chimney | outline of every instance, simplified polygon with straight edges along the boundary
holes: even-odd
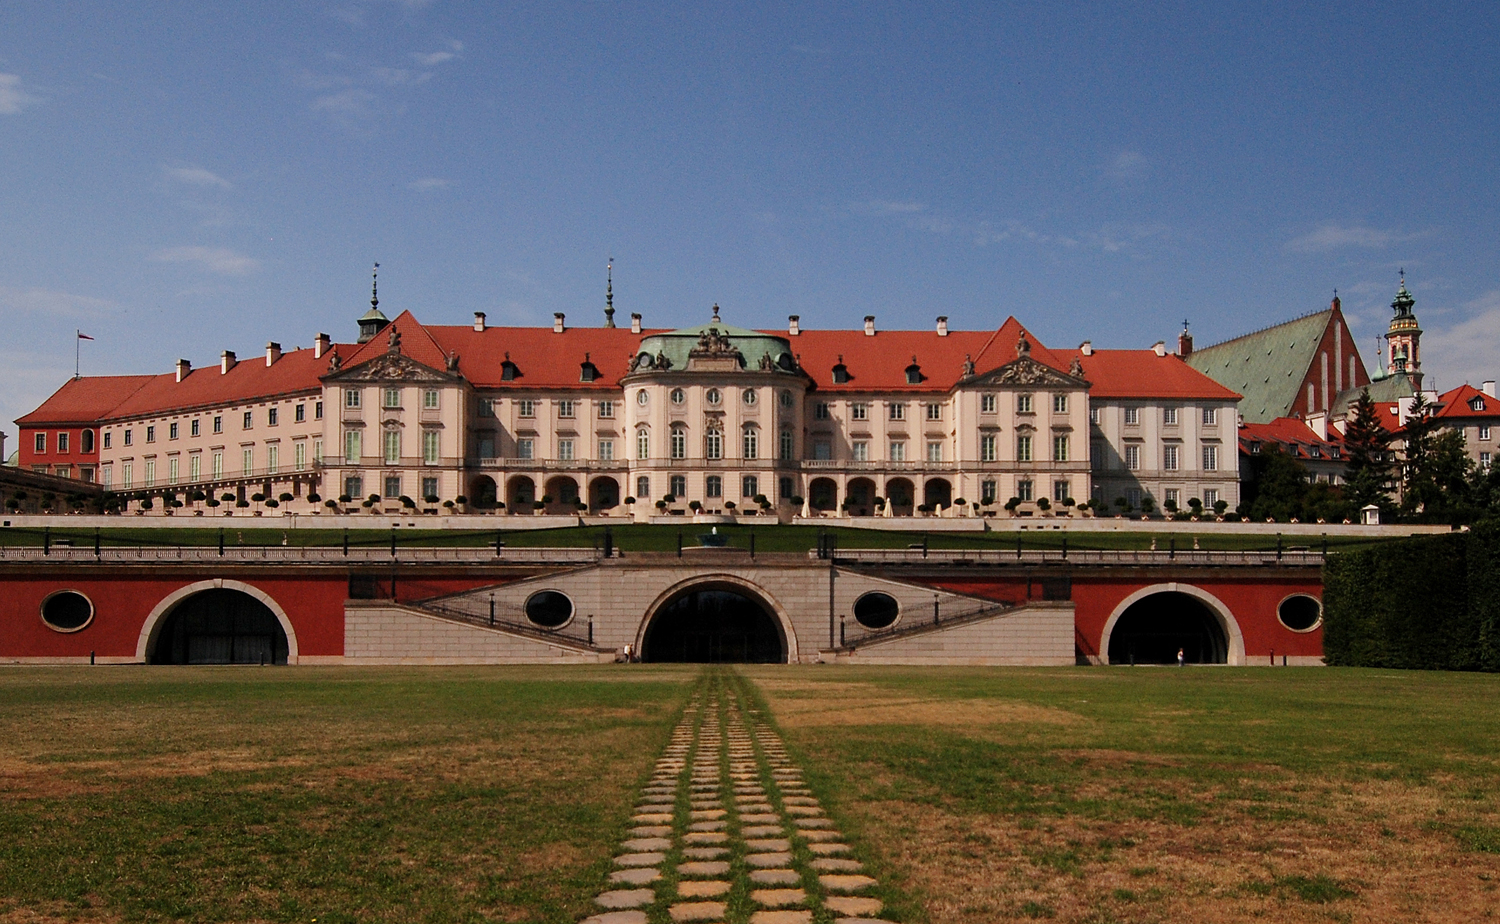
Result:
[[[1487,380],[1482,383],[1481,388],[1482,393],[1491,398],[1496,398],[1496,384],[1494,380]]]
[[[191,370],[191,362],[185,359],[178,359],[176,363],[176,382],[180,383],[187,377]]]
[[[639,313],[632,313],[631,318],[631,332],[634,334],[640,334],[642,331],[642,315]]]
[[[789,315],[788,332],[788,336],[800,336],[800,315]]]
[[[939,337],[944,337],[948,336],[948,316],[938,316],[936,319],[936,332]]]
[[[1309,428],[1322,440],[1327,441],[1328,437],[1329,422],[1327,412],[1319,412],[1308,416],[1306,422]]]
[[[560,333],[564,332],[565,328],[564,320],[565,316],[563,312],[555,312],[553,329],[554,333]]]
[[[1084,356],[1092,356],[1094,352],[1091,341],[1086,340],[1079,346],[1079,352]]]
[[[1190,356],[1193,350],[1193,339],[1188,329],[1186,321],[1184,327],[1178,338],[1178,356],[1185,358]]]
[[[875,325],[875,316],[870,315],[864,317],[864,332],[866,336],[875,336],[876,332]]]
[[[327,333],[317,333],[314,339],[314,358],[319,359],[331,348],[331,339]]]
[[[482,312],[474,312],[473,330],[476,332],[483,332],[486,328],[486,313]]]
[[[282,352],[281,345],[276,342],[268,342],[266,349],[266,366],[271,367],[275,362],[281,358]]]
[[[221,354],[221,374],[226,374],[237,364],[236,354],[232,351],[224,350]]]
[[[1152,350],[1157,357],[1164,357],[1166,354],[1165,341],[1158,341],[1153,345]]]

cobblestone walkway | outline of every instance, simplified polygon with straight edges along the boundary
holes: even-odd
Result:
[[[849,848],[810,792],[779,739],[754,709],[745,709],[733,687],[722,683],[722,674],[692,700],[639,800],[630,839],[624,840],[611,877],[612,888],[594,899],[603,911],[587,918],[583,924],[662,924],[684,922],[740,924],[880,924],[881,901],[866,895],[876,884],[849,855]]]

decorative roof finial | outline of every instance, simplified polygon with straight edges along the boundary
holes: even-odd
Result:
[[[605,317],[605,328],[615,328],[613,303],[612,298],[612,265],[613,259],[611,255],[609,258],[607,273],[607,283]]]
[[[371,305],[372,309],[378,309],[378,271],[380,264],[376,262],[372,271],[372,292]]]
[[[720,322],[720,309],[717,303],[715,303],[712,308],[712,321],[716,322]]]

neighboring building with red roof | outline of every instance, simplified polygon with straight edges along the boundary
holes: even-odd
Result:
[[[1432,415],[1440,428],[1457,430],[1462,433],[1471,456],[1479,467],[1487,471],[1494,462],[1497,449],[1497,439],[1500,435],[1500,400],[1496,396],[1495,381],[1486,381],[1478,388],[1466,384],[1437,396],[1438,410]]]
[[[1347,464],[1344,455],[1341,432],[1335,427],[1329,427],[1326,415],[1317,415],[1311,420],[1294,417],[1280,417],[1268,423],[1245,423],[1239,427],[1239,450],[1242,456],[1242,469],[1248,470],[1247,463],[1255,457],[1269,451],[1281,451],[1302,463],[1312,481],[1338,485],[1344,481]]]
[[[388,322],[373,298],[357,343],[336,344],[320,333],[313,348],[286,352],[269,343],[263,362],[223,354],[218,368],[193,369],[185,359],[168,375],[75,379],[20,422],[28,466],[74,466],[87,431],[96,434],[88,457],[99,482],[125,495],[292,496],[295,511],[313,495],[396,509],[405,497],[428,509],[464,496],[471,505],[514,513],[618,510],[628,496],[641,514],[698,501],[704,509],[899,515],[1019,502],[1021,511],[1092,498],[1139,509],[1145,498],[1239,502],[1235,407],[1241,396],[1164,350],[1049,349],[1012,317],[992,331],[949,331],[945,317],[928,331],[879,331],[870,317],[862,330],[809,331],[793,316],[786,330],[753,330],[727,325],[717,313],[705,324],[674,330],[615,327],[609,307],[604,327],[569,327],[560,313],[551,328],[490,327],[479,313],[471,325],[424,325],[408,312]],[[67,432],[68,459],[60,459],[55,440]]]

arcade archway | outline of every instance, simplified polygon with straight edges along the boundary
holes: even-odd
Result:
[[[757,594],[736,584],[721,582],[699,583],[677,591],[656,608],[641,638],[640,653],[642,661],[676,663],[787,663],[789,649],[786,633],[772,607]]]
[[[1208,603],[1194,595],[1179,591],[1162,591],[1143,596],[1126,606],[1109,629],[1107,655],[1109,664],[1176,664],[1178,652],[1182,651],[1186,664],[1223,664],[1229,662],[1230,638],[1220,617]]]
[[[266,603],[243,591],[229,588],[213,588],[194,593],[177,602],[154,629],[147,661],[152,664],[287,664],[290,650],[287,634],[277,616]]]

